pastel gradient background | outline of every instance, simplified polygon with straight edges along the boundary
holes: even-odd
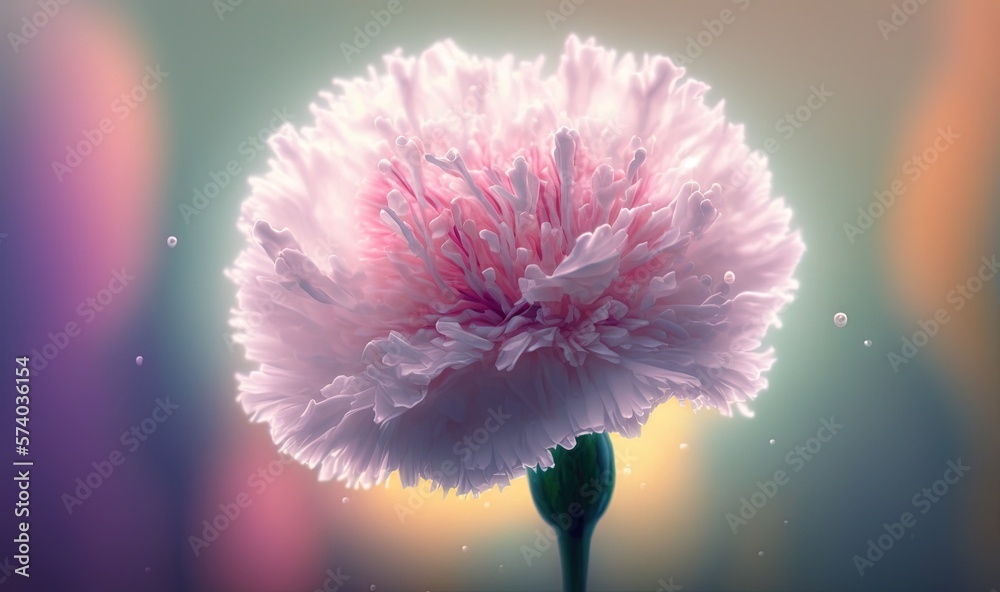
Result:
[[[266,172],[266,155],[247,138],[268,135],[278,111],[296,126],[310,122],[309,105],[332,78],[356,76],[397,46],[412,54],[447,36],[474,54],[556,58],[571,31],[622,51],[688,55],[688,73],[711,84],[710,101],[725,99],[729,118],[744,123],[751,146],[777,145],[770,159],[776,193],[787,197],[808,247],[798,275],[802,289],[771,338],[779,359],[750,419],[661,406],[637,440],[616,439],[619,486],[595,537],[590,574],[592,590],[788,590],[990,590],[1000,587],[1000,301],[995,278],[959,306],[951,295],[1000,250],[997,231],[1000,159],[1000,8],[996,1],[803,3],[754,0],[699,2],[442,2],[402,0],[402,10],[348,61],[342,49],[385,3],[244,1],[222,14],[211,2],[70,0],[47,18],[39,1],[15,0],[0,6],[0,263],[2,271],[0,458],[14,461],[14,357],[65,343],[31,381],[31,579],[15,576],[14,468],[0,469],[0,590],[305,591],[334,588],[330,572],[349,576],[339,590],[554,590],[559,588],[558,553],[548,543],[524,481],[472,500],[391,487],[359,492],[320,482],[303,466],[281,464],[264,426],[249,423],[235,401],[235,372],[248,368],[227,324],[235,289],[222,273],[242,246],[234,222],[250,176]],[[861,576],[853,561],[904,512],[915,513],[917,523]],[[780,469],[792,476],[735,534],[726,518]],[[52,166],[107,117],[112,129],[75,169],[57,178]],[[190,540],[241,494],[251,501],[213,543],[194,553]],[[923,514],[912,500],[958,460],[972,468]],[[898,180],[906,189],[862,234],[849,237],[844,228]],[[67,508],[67,495],[116,450],[125,459],[86,499]],[[941,308],[949,318],[905,365],[888,359]],[[167,398],[178,408],[133,450],[121,438]],[[915,178],[903,163],[925,151],[949,125],[959,137]],[[844,427],[801,465],[786,460],[830,418]],[[833,94],[796,129],[776,125],[822,86]],[[166,76],[127,110],[118,101],[158,65]],[[122,269],[135,278],[98,311],[89,305]],[[207,206],[185,220],[178,207],[230,176]],[[26,18],[45,23],[19,44]],[[64,341],[59,334],[71,321],[81,330]],[[850,317],[844,329],[831,322],[840,310]]]

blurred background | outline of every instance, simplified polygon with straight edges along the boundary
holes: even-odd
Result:
[[[309,105],[334,77],[356,77],[398,46],[411,55],[448,36],[472,54],[546,58],[552,69],[570,32],[623,51],[669,54],[711,86],[710,103],[726,98],[726,116],[744,124],[752,148],[770,147],[775,193],[787,198],[808,248],[798,274],[802,289],[769,340],[779,354],[768,388],[753,407],[756,417],[722,417],[669,404],[658,409],[638,439],[615,439],[619,485],[593,542],[590,576],[592,590],[971,590],[1000,590],[1000,320],[996,271],[1000,152],[1000,5],[992,0],[805,3],[756,0],[616,3],[587,0],[451,3],[403,0],[387,24],[374,19],[390,2],[336,2],[7,0],[0,8],[0,192],[0,262],[3,280],[0,371],[9,377],[0,404],[4,459],[30,461],[30,579],[18,576],[15,466],[0,476],[0,590],[259,591],[554,590],[560,588],[558,554],[532,504],[525,480],[473,500],[391,485],[367,491],[348,490],[278,456],[264,425],[250,423],[235,401],[235,373],[249,369],[227,323],[235,288],[222,274],[243,244],[234,223],[250,177],[267,171],[266,139],[281,123],[310,124]],[[29,455],[15,453],[15,357],[32,356]]]

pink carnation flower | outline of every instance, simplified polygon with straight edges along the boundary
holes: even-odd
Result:
[[[705,84],[688,78],[664,56],[625,56],[570,36],[555,75],[543,75],[543,61],[490,60],[468,55],[448,40],[415,57],[385,56],[385,73],[371,68],[367,79],[335,80],[336,92],[322,92],[312,128],[285,128],[270,141],[275,154],[268,175],[254,180],[238,226],[249,240],[229,274],[239,287],[233,322],[256,370],[239,378],[239,400],[254,420],[267,422],[280,449],[311,467],[320,467],[320,477],[368,487],[398,471],[404,486],[427,478],[448,490],[477,493],[525,474],[527,467],[550,467],[554,446],[572,447],[579,435],[601,431],[636,436],[654,407],[672,397],[728,412],[764,389],[774,353],[761,349],[761,339],[797,286],[792,276],[804,247],[790,227],[791,211],[771,194],[770,174],[744,143],[742,127],[726,122],[721,104],[704,105]]]

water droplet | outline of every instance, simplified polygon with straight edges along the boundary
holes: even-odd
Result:
[[[870,347],[872,346],[872,342],[870,339],[866,339],[863,343],[865,347]]]
[[[135,362],[137,366],[141,366],[143,363],[143,356],[138,356],[135,358]]]
[[[626,465],[623,470],[623,471],[626,476],[630,476],[632,474],[632,470],[630,466],[631,465]]]
[[[169,236],[167,239],[167,243],[168,247],[173,248],[177,245],[178,239],[174,236]]]
[[[834,319],[834,324],[838,327],[845,327],[848,321],[848,318],[846,314],[842,312],[839,312],[834,315],[833,321]]]
[[[686,443],[682,443],[678,446],[681,450],[685,450],[688,448],[688,444]]]
[[[774,445],[776,442],[776,440],[772,438],[772,439],[769,440],[769,444]]]
[[[762,557],[764,556],[764,552],[763,551],[759,551],[758,554],[758,556]]]
[[[468,551],[468,547],[467,545],[463,545],[461,549],[463,553],[466,553]]]
[[[350,498],[345,496],[345,497],[342,498],[342,504],[347,504],[350,502]]]
[[[726,284],[732,284],[735,282],[736,276],[735,278],[735,273],[731,271],[726,271],[723,278]]]
[[[484,502],[484,508],[488,509],[491,507],[491,503],[489,501],[485,501],[487,502]]]

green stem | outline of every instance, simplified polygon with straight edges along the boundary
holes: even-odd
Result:
[[[593,433],[579,436],[575,446],[568,450],[559,446],[552,451],[554,466],[544,470],[529,469],[528,474],[533,500],[542,518],[556,529],[561,556],[564,592],[586,592],[590,545],[595,526],[609,505],[615,481],[614,457],[610,437],[605,433]]]
[[[586,592],[586,585],[588,572],[590,545],[594,528],[592,524],[582,532],[574,535],[567,532],[560,533],[558,538],[562,567],[563,586],[564,592]]]

